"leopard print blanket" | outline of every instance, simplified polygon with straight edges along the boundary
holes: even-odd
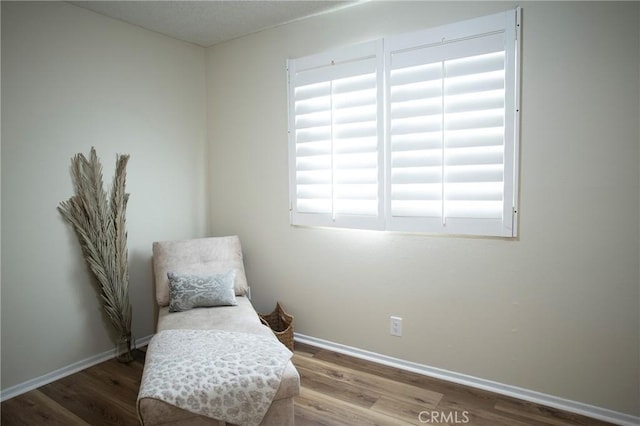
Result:
[[[163,330],[154,336],[149,344],[138,398],[138,402],[143,398],[154,398],[191,412],[230,423],[250,426],[259,424],[268,410],[280,384],[282,374],[292,354],[285,346],[270,336],[212,330],[180,330]]]

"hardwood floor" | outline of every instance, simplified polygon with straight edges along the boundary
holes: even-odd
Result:
[[[512,426],[533,425],[608,425],[608,423],[582,416],[526,402],[484,391],[365,361],[329,351],[296,343],[296,349],[293,361],[301,376],[301,394],[296,400],[296,425],[419,425],[439,424],[444,425]]]
[[[301,394],[295,400],[296,426],[321,425],[421,425],[437,424],[454,426],[458,424],[499,426],[540,425],[604,425],[608,423],[573,414],[430,378],[420,375],[360,360],[329,351],[297,343],[293,361],[301,376]],[[11,399],[0,404],[2,426],[25,425],[138,425],[135,403],[144,363],[144,351],[137,351],[134,362],[125,364],[110,360]]]
[[[135,405],[144,363],[144,351],[136,351],[135,360],[127,365],[112,359],[3,402],[0,406],[0,422],[1,426],[20,425],[134,425],[139,424]]]

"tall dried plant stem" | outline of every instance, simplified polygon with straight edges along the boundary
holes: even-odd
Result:
[[[75,191],[75,195],[59,204],[58,209],[64,218],[73,226],[81,246],[83,255],[90,269],[99,283],[103,307],[111,324],[119,336],[131,336],[132,307],[129,298],[129,283],[127,237],[125,217],[129,194],[125,192],[126,170],[129,155],[118,155],[116,161],[116,169],[109,198],[103,186],[102,166],[93,146],[88,159],[82,154],[77,154],[72,158],[71,171]]]

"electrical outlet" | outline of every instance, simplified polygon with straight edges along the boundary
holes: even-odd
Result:
[[[394,336],[402,336],[402,318],[394,316],[390,316],[390,334]]]

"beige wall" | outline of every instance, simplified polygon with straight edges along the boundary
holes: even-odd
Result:
[[[288,194],[285,60],[383,36],[483,15],[516,6],[508,3],[373,2],[301,21],[222,44],[208,50],[208,120],[210,145],[211,229],[215,235],[238,233],[243,241],[248,276],[257,310],[270,311],[277,299],[296,317],[296,331],[310,336],[635,415],[640,415],[639,210],[639,51],[639,3],[524,3],[520,233],[519,240],[444,237],[289,227]],[[405,335],[400,338],[389,336],[389,315],[402,316]]]
[[[70,157],[95,145],[104,163],[106,181],[111,179],[116,152],[132,154],[128,169],[130,258],[135,335],[142,338],[153,332],[150,250],[152,240],[238,233],[242,237],[248,274],[257,310],[270,311],[278,299],[295,315],[299,333],[388,355],[640,416],[640,269],[640,156],[639,143],[640,8],[637,3],[524,3],[524,51],[520,239],[514,240],[445,237],[289,227],[288,204],[285,60],[335,47],[513,8],[510,3],[373,2],[255,34],[206,50],[188,45],[61,3],[2,3],[2,145],[1,149],[2,261],[2,390],[112,348],[75,237],[54,208],[73,191],[68,171]],[[404,337],[389,337],[389,315],[404,317]]]
[[[32,3],[2,2],[2,301],[2,390],[114,348],[101,317],[100,305],[81,256],[77,239],[56,210],[58,203],[72,195],[69,160],[77,152],[87,153],[94,145],[103,162],[105,179],[110,185],[117,153],[130,153],[127,188],[131,195],[127,211],[132,299],[134,307],[133,332],[138,339],[154,332],[150,258],[152,240],[201,236],[206,232],[206,140],[205,49],[157,35],[62,2]]]

